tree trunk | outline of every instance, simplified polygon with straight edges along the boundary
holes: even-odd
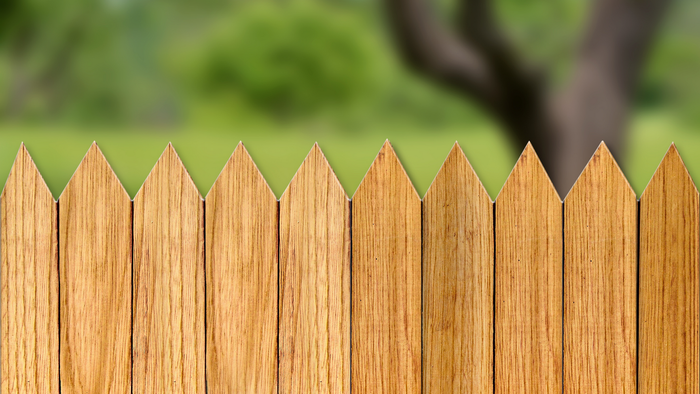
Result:
[[[579,82],[575,82],[570,89],[555,96],[529,102],[521,102],[517,109],[509,113],[502,113],[497,117],[504,120],[503,126],[514,139],[518,149],[524,148],[527,143],[531,142],[560,196],[563,200],[573,185],[601,142],[605,143],[617,160],[621,160],[622,149],[630,102],[629,98],[621,97],[606,84],[591,78],[584,78]],[[597,82],[604,86],[596,86]]]
[[[595,0],[589,21],[578,52],[574,73],[563,92],[550,92],[542,81],[541,73],[534,70],[521,60],[502,32],[494,16],[492,0],[459,0],[457,38],[433,16],[426,0],[385,0],[400,52],[407,64],[415,70],[441,84],[471,97],[505,127],[521,149],[528,141],[532,143],[560,196],[565,197],[599,144],[603,140],[619,162],[625,129],[638,76],[661,19],[672,0]]]

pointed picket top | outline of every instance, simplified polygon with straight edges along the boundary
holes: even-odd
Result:
[[[493,322],[494,247],[493,204],[459,145],[455,143],[441,168],[423,199],[422,210],[422,319],[423,392],[453,393],[458,392],[493,393]]]
[[[475,189],[480,198],[485,198],[491,201],[489,196],[486,190],[462,149],[457,140],[453,146],[423,198],[424,200],[429,198],[435,189],[442,184],[450,182],[449,175],[455,172],[466,178],[466,182]]]
[[[400,386],[400,392],[410,393],[421,392],[421,201],[387,139],[354,195],[352,206],[352,304],[351,324],[352,390],[360,392],[386,391]]]
[[[495,201],[495,325],[495,392],[552,392],[562,384],[562,373],[563,263],[563,213],[561,200],[529,142]]]
[[[134,198],[133,207],[133,318],[132,322],[133,392],[148,392],[155,391],[177,393],[189,392],[203,393],[205,388],[204,319],[204,204],[201,196],[170,142]],[[163,311],[180,310],[174,314]],[[191,296],[182,297],[183,293]]]
[[[650,180],[640,198],[641,201],[647,195],[659,187],[663,187],[666,182],[671,182],[677,185],[689,186],[696,196],[698,191],[674,143],[672,143],[666,153],[654,174]]]
[[[412,191],[416,198],[421,199],[417,192],[391,144],[387,138],[384,143],[378,154],[368,170],[353,196],[353,200],[365,193],[364,189],[368,187],[366,184],[373,183],[376,177],[380,176],[378,173],[382,171],[392,177],[398,177],[405,180],[407,185]]]
[[[168,174],[180,174],[183,186],[193,188],[196,192],[200,199],[203,199],[190,175],[170,141],[135,196],[134,199],[138,198],[148,183],[154,182],[153,178],[157,178],[160,173],[165,172]]]
[[[498,201],[504,198],[504,196],[517,191],[512,189],[525,182],[532,186],[531,190],[536,193],[534,186],[540,187],[540,192],[545,192],[560,201],[561,199],[535,151],[531,143],[529,141],[515,165],[496,199]]]
[[[208,193],[206,198],[213,194],[226,177],[235,177],[235,173],[242,174],[248,174],[253,176],[253,182],[261,182],[265,185],[264,188],[269,191],[269,194],[276,200],[274,193],[267,182],[250,155],[242,142],[239,142],[237,146],[214,183]]]
[[[24,144],[21,144],[8,178],[0,197],[0,216],[2,220],[0,231],[0,306],[2,310],[0,348],[0,373],[2,377],[0,388],[2,392],[26,392],[59,393],[59,338],[57,225],[57,205]]]
[[[601,142],[599,146],[591,158],[575,183],[565,198],[565,200],[574,194],[579,193],[579,189],[583,187],[590,187],[590,183],[595,181],[600,182],[604,180],[609,184],[616,184],[618,188],[617,191],[631,196],[636,199],[636,194],[622,171],[604,142]]]
[[[51,192],[40,173],[36,165],[23,142],[20,145],[20,146],[7,180],[0,195],[0,200],[4,197],[6,189],[7,191],[9,185],[13,185],[17,183],[26,181],[27,176],[33,176],[36,183],[35,191],[42,194],[46,193],[53,200]]]
[[[700,203],[698,192],[674,144],[672,144],[640,198],[639,211],[639,329],[638,372],[639,392],[700,392],[698,368],[700,353],[695,345],[699,342],[698,284],[700,280],[698,250],[700,246],[699,241]]]
[[[350,222],[350,201],[318,145],[314,145],[280,199],[279,206],[279,278],[278,363],[279,392],[298,392],[350,394]],[[317,354],[324,354],[323,358],[309,359]]]
[[[130,197],[100,149],[96,142],[93,142],[88,151],[59,197],[59,201],[70,190],[77,181],[83,177],[86,172],[90,171],[94,172],[85,181],[92,182],[96,182],[95,176],[99,175],[109,184],[114,185],[116,189],[120,190],[119,194],[124,194],[122,195],[131,201]]]
[[[280,198],[281,201],[293,185],[297,183],[299,178],[306,177],[308,172],[315,173],[321,173],[326,171],[332,179],[332,183],[336,185],[342,192],[347,199],[347,194],[343,187],[319,146],[317,141],[311,149]],[[313,174],[308,176],[313,177]]]
[[[59,254],[61,261],[59,267],[60,289],[60,368],[62,392],[77,392],[86,387],[95,392],[124,392],[131,387],[131,329],[132,305],[131,301],[132,247],[132,201],[97,145],[93,143],[59,198]],[[101,360],[98,362],[73,362],[76,360]]]
[[[638,207],[636,196],[605,144],[601,143],[567,196],[564,203],[564,265],[566,272],[564,279],[564,363],[564,386],[567,393],[575,391],[581,382],[599,382],[600,392],[636,392],[636,336]]]

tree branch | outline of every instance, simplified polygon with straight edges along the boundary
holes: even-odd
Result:
[[[492,0],[462,0],[457,10],[457,27],[463,39],[476,47],[491,64],[503,69],[503,74],[509,74],[513,76],[525,74],[522,69],[521,60],[517,58],[516,52],[498,25],[492,9]]]
[[[644,61],[660,23],[672,0],[598,0],[595,4],[579,50],[574,72],[570,81],[556,101],[559,126],[563,131],[579,138],[588,138],[598,142],[604,139],[614,154],[622,140],[621,136],[625,126],[634,93]]]
[[[542,120],[534,120],[533,117],[538,117],[544,110],[547,95],[543,70],[536,69],[526,64],[512,45],[499,25],[493,9],[493,0],[461,0],[457,12],[457,26],[463,41],[477,50],[484,59],[492,73],[499,83],[501,91],[505,92],[497,114],[502,124],[518,139],[524,142],[530,141],[537,138],[532,133],[543,127]],[[522,127],[524,123],[539,125],[531,128]]]
[[[501,105],[504,93],[490,66],[475,48],[461,42],[453,35],[442,27],[430,10],[424,0],[386,0],[387,12],[401,53],[405,61],[414,69],[451,88],[455,88],[471,96],[492,112]]]

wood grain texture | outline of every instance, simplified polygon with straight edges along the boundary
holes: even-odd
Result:
[[[382,148],[353,197],[352,212],[353,249],[352,277],[352,393],[421,393],[421,201],[388,141]]]
[[[280,296],[279,367],[280,393],[307,393],[350,394],[350,206],[348,198],[319,147],[316,143],[280,199]]]
[[[493,393],[493,275],[494,271],[493,222],[493,204],[458,144],[456,142],[423,200],[423,382],[423,393]]]
[[[209,393],[275,393],[277,389],[278,249],[278,202],[243,145],[239,144],[210,191],[206,199],[206,242],[207,328],[207,380]]]
[[[58,336],[58,277],[57,212],[56,203],[23,144],[22,143],[0,199],[1,299],[2,316],[1,369],[1,393],[59,393]]]
[[[59,199],[60,347],[61,393],[127,393],[131,391],[131,347],[132,239],[132,202],[97,146],[94,142]]]
[[[202,198],[171,144],[169,144],[134,199],[134,242],[133,257],[134,261],[133,324],[133,393],[205,393],[204,308],[205,304],[204,273],[204,208]]]
[[[565,254],[564,271],[564,393],[636,393],[637,219],[637,197],[605,145],[601,144],[566,198],[564,204],[564,246]]]
[[[672,145],[649,183],[640,200],[639,335],[639,393],[699,393],[699,377],[698,373],[699,363],[699,276],[699,200],[698,193],[674,145]]]
[[[495,393],[559,393],[562,389],[562,245],[562,203],[532,147],[528,144],[506,182],[495,203],[496,253],[495,296]]]

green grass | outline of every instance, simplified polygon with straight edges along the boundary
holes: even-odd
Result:
[[[6,179],[20,143],[24,141],[53,194],[58,197],[92,142],[96,141],[131,196],[135,195],[168,142],[172,142],[202,194],[206,194],[239,141],[243,142],[277,196],[281,195],[314,142],[318,141],[349,196],[354,193],[385,139],[391,141],[419,194],[424,195],[454,142],[459,142],[492,198],[496,197],[517,158],[520,148],[511,147],[501,133],[487,126],[420,132],[414,130],[380,129],[357,133],[335,133],[297,128],[280,131],[241,128],[227,132],[212,132],[188,130],[162,132],[149,130],[97,131],[42,127],[23,127],[6,125],[0,127],[0,179]],[[692,175],[700,173],[700,133],[673,121],[668,115],[646,115],[636,118],[629,136],[628,149],[621,164],[633,188],[640,194],[672,141],[676,143]]]

